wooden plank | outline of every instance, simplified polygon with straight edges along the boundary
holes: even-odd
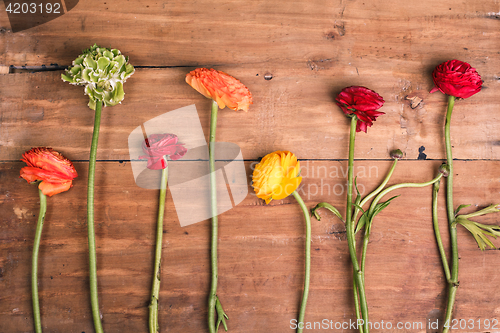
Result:
[[[304,222],[301,211],[292,197],[265,205],[253,195],[249,195],[240,205],[220,216],[219,275],[219,294],[230,318],[230,332],[290,332],[290,321],[297,316],[303,281]],[[96,226],[100,301],[105,332],[147,331],[147,309],[151,280],[158,191],[140,189],[135,185],[129,162],[98,162],[96,181]],[[396,191],[401,195],[376,219],[368,252],[367,273],[367,292],[372,321],[424,322],[444,309],[445,282],[431,226],[430,188]],[[74,164],[80,175],[69,192],[49,198],[40,256],[40,288],[42,323],[47,332],[93,332],[88,295],[85,195],[87,163],[79,162]],[[32,330],[30,284],[30,260],[38,207],[37,190],[18,177],[22,162],[5,162],[0,165],[1,220],[0,234],[0,327],[3,332],[23,332]],[[183,332],[206,332],[206,300],[209,284],[209,221],[180,228],[170,192],[167,197],[160,302],[160,323],[162,331]],[[306,321],[329,320],[343,322],[353,318],[348,252],[342,224],[325,211],[321,211],[322,221],[312,220],[312,268],[311,291],[306,314]],[[497,251],[479,251],[471,236],[459,227],[460,285],[457,298],[456,318],[480,320],[498,318],[500,291],[490,285],[496,281],[500,258]],[[498,161],[455,161],[455,202],[482,207],[497,200],[500,189]],[[332,161],[303,161],[304,182],[301,192],[309,208],[326,199],[344,212],[345,193],[339,192],[346,182],[341,173],[347,163]],[[439,161],[401,161],[390,183],[426,180],[432,178]],[[390,166],[389,161],[356,161],[355,171],[365,192],[374,189]],[[448,246],[443,196],[439,213],[446,249]],[[497,216],[485,216],[477,221],[493,223],[499,220]],[[399,332],[426,332],[425,329],[407,329]],[[251,174],[251,162],[247,162],[247,174]]]
[[[237,143],[242,149],[243,157],[248,160],[255,160],[274,150],[291,150],[302,159],[346,159],[348,150],[348,120],[334,102],[334,96],[348,83],[347,79],[338,80],[325,72],[312,75],[309,69],[296,70],[293,76],[287,76],[285,67],[273,72],[277,76],[268,82],[258,67],[251,65],[218,68],[228,71],[248,85],[254,96],[254,103],[248,113],[223,110],[219,115],[217,141]],[[12,74],[0,76],[0,160],[17,160],[22,153],[34,146],[51,146],[66,153],[70,159],[87,161],[93,127],[93,112],[87,107],[88,99],[83,93],[83,88],[71,86],[61,81],[59,72],[45,72],[32,74]],[[392,149],[400,148],[408,159],[416,159],[425,155],[428,159],[444,159],[443,133],[446,99],[442,93],[428,94],[432,86],[430,75],[423,71],[415,83],[394,79],[383,81],[374,76],[351,84],[364,84],[377,90],[387,100],[382,110],[387,114],[380,117],[368,132],[357,134],[355,157],[359,159],[387,159]],[[208,134],[210,102],[183,81],[188,69],[176,68],[172,69],[139,69],[125,84],[126,97],[121,105],[104,109],[102,120],[98,160],[129,160],[128,136],[136,127],[153,118],[185,106],[195,104],[206,138]],[[500,155],[499,113],[494,111],[500,107],[498,96],[500,87],[494,78],[484,82],[488,88],[471,98],[457,102],[453,115],[452,138],[454,159],[498,159]],[[410,108],[410,101],[404,98],[410,94],[421,97],[424,101],[415,109]]]
[[[373,74],[380,77],[376,70],[388,66],[396,73],[416,73],[420,64],[429,64],[429,60],[460,56],[465,60],[477,59],[476,67],[485,62],[488,68],[498,67],[498,59],[492,55],[497,52],[499,36],[498,4],[491,0],[444,1],[437,3],[431,0],[413,1],[402,4],[398,0],[365,2],[361,1],[324,0],[306,1],[253,1],[249,3],[242,0],[219,2],[209,1],[133,2],[88,0],[80,3],[68,13],[50,22],[28,30],[12,33],[6,14],[1,16],[0,64],[17,66],[50,64],[69,65],[80,51],[95,43],[119,48],[131,58],[134,64],[152,66],[211,66],[225,64],[258,64],[262,70],[271,70],[277,64],[291,60],[300,63],[302,67],[311,66],[317,69],[335,67],[335,73],[350,72],[357,67],[371,68]]]

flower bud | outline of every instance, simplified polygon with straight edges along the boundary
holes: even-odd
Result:
[[[399,149],[397,149],[390,152],[390,154],[391,158],[394,159],[401,159],[403,156],[403,152]]]
[[[447,164],[443,163],[439,168],[439,173],[443,174],[444,177],[447,177],[450,173],[450,168]]]

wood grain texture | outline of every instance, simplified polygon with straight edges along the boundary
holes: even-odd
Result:
[[[150,119],[195,103],[206,138],[208,134],[210,102],[183,82],[186,73],[197,67],[212,67],[238,77],[252,92],[255,100],[248,113],[224,110],[219,113],[217,140],[240,145],[249,176],[256,160],[274,150],[291,150],[301,159],[304,179],[301,191],[308,207],[325,200],[344,211],[348,121],[333,100],[344,86],[365,85],[381,94],[386,102],[374,127],[356,137],[355,170],[362,193],[375,188],[389,168],[388,152],[397,147],[406,154],[390,183],[430,179],[444,156],[443,132],[446,98],[440,93],[431,94],[431,71],[444,60],[457,59],[471,63],[484,79],[484,89],[473,97],[457,102],[453,113],[452,142],[455,161],[455,204],[472,203],[472,209],[500,201],[500,72],[500,4],[497,0],[431,1],[364,0],[220,1],[85,0],[61,17],[32,29],[12,33],[3,2],[0,2],[0,72],[0,115],[0,333],[32,332],[30,262],[38,205],[37,190],[18,177],[21,153],[35,146],[51,146],[73,160],[79,174],[71,191],[49,198],[40,254],[39,285],[44,332],[68,333],[93,332],[88,293],[86,210],[86,177],[93,118],[82,89],[60,81],[61,70],[30,73],[21,66],[67,66],[86,48],[95,43],[120,49],[138,70],[126,83],[123,104],[103,110],[96,179],[96,223],[100,303],[106,332],[146,332],[148,304],[152,273],[158,191],[141,189],[133,181],[127,138],[132,130]],[[220,216],[219,269],[219,295],[229,317],[229,330],[235,333],[291,332],[290,321],[297,316],[303,281],[304,218],[292,197],[267,206],[250,193],[240,205]],[[432,230],[430,206],[431,192],[429,188],[405,190],[374,222],[367,266],[367,293],[372,321],[425,323],[441,316],[445,306],[445,282]],[[160,303],[161,332],[206,333],[206,306],[209,283],[209,220],[181,229],[170,192],[167,198]],[[313,220],[312,280],[305,320],[343,322],[354,318],[350,269],[344,225],[323,210],[321,222]],[[480,251],[471,236],[459,227],[460,279],[455,318],[469,320],[500,319],[500,292],[498,288],[499,251]],[[448,244],[444,198],[441,192],[440,220],[446,249]],[[435,333],[431,330],[414,328],[399,330],[372,330],[376,332]],[[477,221],[498,224],[498,216],[485,216]],[[410,106],[413,96],[423,100],[415,109]],[[480,328],[461,332],[500,332]],[[309,332],[341,332],[313,329]]]
[[[240,205],[220,216],[220,282],[219,295],[230,318],[230,332],[290,332],[290,322],[297,314],[303,281],[304,220],[298,205],[290,198],[267,205],[250,193]],[[98,162],[96,184],[96,228],[100,301],[105,332],[147,331],[147,309],[153,264],[154,239],[158,191],[142,189],[135,185],[129,162]],[[367,292],[372,321],[424,322],[444,308],[445,282],[431,227],[430,188],[396,191],[401,195],[375,220],[369,249],[367,267]],[[80,175],[70,191],[50,198],[42,240],[39,273],[42,323],[47,332],[93,332],[88,293],[85,209],[86,163],[78,162],[76,168]],[[209,221],[180,228],[171,195],[167,195],[160,303],[160,324],[163,332],[205,332],[206,306],[209,278]],[[29,276],[31,251],[38,208],[36,189],[17,177],[23,163],[7,162],[0,167],[2,221],[0,225],[0,290],[0,332],[29,332],[32,326]],[[322,220],[312,223],[312,268],[311,291],[306,316],[307,321],[333,320],[341,322],[353,318],[348,251],[343,224],[325,211],[321,211]],[[461,266],[456,318],[482,320],[498,317],[500,292],[491,286],[495,284],[500,257],[495,250],[480,251],[470,235],[460,227],[459,238]],[[500,162],[460,162],[456,161],[456,202],[484,206],[497,199],[500,188],[498,170]],[[344,212],[344,194],[340,190],[346,179],[331,172],[325,177],[324,171],[347,167],[345,162],[305,162],[302,168],[306,175],[300,192],[310,208],[320,201],[329,201]],[[408,161],[399,164],[391,183],[430,179],[439,161]],[[371,191],[388,170],[390,162],[359,161],[355,167],[361,190]],[[447,248],[445,209],[439,211],[444,240]],[[488,215],[480,220],[486,223],[494,223],[498,217]],[[252,163],[248,162],[247,171],[250,175]],[[472,176],[470,170],[483,170]],[[406,330],[406,332],[425,332],[425,330]]]
[[[300,159],[346,159],[348,147],[348,120],[334,102],[335,95],[350,82],[345,77],[340,80],[330,75],[316,75],[307,68],[297,70],[290,78],[280,72],[270,81],[266,81],[258,68],[246,65],[220,68],[239,78],[249,87],[254,96],[254,104],[247,113],[222,110],[218,122],[217,141],[237,143],[241,148],[243,157],[248,160],[255,160],[274,150],[292,150]],[[83,95],[83,88],[69,85],[60,79],[60,72],[44,72],[31,74],[12,74],[0,76],[0,146],[0,160],[17,160],[22,153],[34,146],[46,145],[65,152],[70,159],[87,160],[92,133],[93,113],[87,106],[88,97]],[[369,77],[353,80],[351,84],[365,84],[380,93],[387,100],[382,110],[387,113],[379,118],[368,132],[357,134],[355,159],[387,159],[391,150],[398,148],[404,152],[407,159],[418,159],[421,150],[429,159],[444,159],[443,127],[446,108],[446,97],[440,93],[429,94],[432,84],[428,72],[422,72],[418,86],[412,87],[410,82],[398,79],[383,81]],[[103,112],[98,160],[129,160],[128,136],[136,127],[153,118],[185,106],[195,104],[207,139],[208,135],[210,102],[183,81],[189,69],[139,69],[125,84],[126,99],[118,106],[105,108]],[[498,159],[500,155],[500,117],[498,99],[500,84],[491,80],[485,83],[491,87],[468,99],[457,102],[453,115],[452,138],[454,159]],[[425,99],[417,109],[412,109],[405,97],[411,93]]]

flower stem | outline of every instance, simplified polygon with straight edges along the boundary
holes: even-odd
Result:
[[[217,256],[218,234],[218,223],[217,200],[217,192],[215,166],[215,141],[217,121],[218,105],[215,101],[212,100],[210,129],[209,148],[210,183],[211,210],[212,222],[211,245],[211,283],[208,302],[208,324],[210,333],[216,333],[215,317],[217,294],[218,271]]]
[[[383,181],[374,191],[369,194],[360,202],[359,207],[358,207],[354,207],[353,221],[356,221],[357,217],[358,214],[360,210],[359,208],[364,206],[370,199],[382,191],[383,189],[389,181],[394,171],[398,161],[398,159],[395,159],[391,167],[391,168]]]
[[[457,234],[455,220],[453,204],[453,163],[450,133],[451,117],[455,100],[455,96],[448,96],[448,104],[445,127],[445,142],[447,163],[449,167],[449,174],[446,181],[447,188],[446,191],[446,204],[449,227],[451,248],[451,276],[449,281],[447,309],[446,313],[445,322],[449,324],[451,323],[455,298],[458,286],[458,270],[459,268],[458,255]],[[450,329],[445,327],[442,333],[447,333]]]
[[[103,331],[100,315],[98,299],[97,278],[96,252],[94,223],[94,193],[95,173],[97,149],[98,143],[100,124],[101,119],[102,101],[98,100],[96,102],[94,127],[89,160],[88,184],[87,193],[87,221],[88,235],[89,257],[89,269],[90,291],[91,305],[95,331],[97,333],[102,333]]]
[[[375,208],[380,200],[391,191],[402,188],[419,188],[431,185],[437,182],[441,179],[443,175],[440,172],[435,178],[430,181],[422,183],[402,183],[393,185],[387,188],[378,194],[372,202],[369,209],[367,216],[370,217],[374,212]],[[365,263],[366,259],[367,248],[369,241],[370,234],[372,221],[367,219],[364,239],[363,240],[363,246],[361,262],[362,271],[364,272]]]
[[[37,277],[38,273],[38,257],[42,231],[45,217],[46,209],[46,196],[39,190],[40,205],[40,209],[39,214],[34,241],[32,259],[32,273],[31,277],[32,291],[32,296],[33,312],[35,331],[37,333],[41,333],[42,331],[39,303],[38,290],[38,281]]]
[[[310,278],[310,270],[311,262],[310,258],[311,238],[311,224],[309,212],[304,202],[296,190],[292,194],[299,204],[303,212],[305,218],[306,224],[305,254],[305,271],[304,286],[303,295],[298,318],[298,323],[304,323],[305,311],[309,292]],[[297,327],[297,333],[302,333],[303,328]]]
[[[446,278],[447,281],[449,282],[451,278],[449,266],[445,251],[443,246],[440,232],[439,228],[438,217],[438,194],[440,187],[440,181],[433,184],[432,210],[433,226],[437,244]]]
[[[161,175],[160,187],[159,206],[157,223],[156,242],[154,272],[153,281],[150,304],[149,307],[149,333],[158,333],[160,332],[158,320],[158,307],[160,286],[161,264],[162,245],[163,225],[167,184],[168,178],[168,166],[162,170]]]
[[[359,263],[357,258],[355,240],[355,227],[352,221],[352,212],[353,214],[352,205],[353,181],[354,148],[356,131],[357,118],[352,116],[351,121],[350,133],[349,150],[348,175],[347,197],[346,212],[346,229],[349,251],[353,267],[354,280],[357,282],[353,285],[353,289],[357,287],[360,301],[360,305],[363,322],[362,329],[365,333],[369,333],[368,322],[368,308],[367,304],[362,271],[360,270]]]

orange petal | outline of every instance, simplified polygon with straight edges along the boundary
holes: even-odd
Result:
[[[72,186],[72,181],[70,181],[62,183],[53,183],[45,181],[42,181],[39,185],[39,189],[41,190],[44,195],[51,196],[69,190]]]

